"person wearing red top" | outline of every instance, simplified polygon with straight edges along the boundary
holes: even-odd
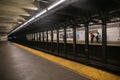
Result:
[[[91,43],[92,43],[94,38],[94,34],[92,33],[90,33]]]

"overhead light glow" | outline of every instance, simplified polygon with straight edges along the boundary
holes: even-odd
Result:
[[[30,22],[34,20],[36,18],[34,17],[33,17],[26,22]]]
[[[36,15],[35,14],[35,18],[36,18],[47,12],[47,10],[45,8],[44,10],[40,12]]]
[[[67,0],[60,0],[54,3],[54,4],[48,7],[48,10],[50,10],[62,3],[66,1]]]
[[[59,0],[57,1],[51,5],[47,8],[41,11],[37,14],[31,18],[26,22],[21,25],[10,33],[11,34],[17,31],[28,24],[29,23],[36,19],[37,18],[44,14],[48,11],[52,9],[66,1],[67,0]]]

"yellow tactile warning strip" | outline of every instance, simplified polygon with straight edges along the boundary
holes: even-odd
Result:
[[[44,58],[55,63],[65,67],[75,72],[76,72],[81,75],[89,78],[92,80],[120,80],[120,76],[110,73],[109,73],[105,71],[100,70],[92,67],[81,64],[73,61],[68,60],[54,56],[40,51],[30,48],[23,46],[19,44],[13,43],[16,45],[34,54]]]

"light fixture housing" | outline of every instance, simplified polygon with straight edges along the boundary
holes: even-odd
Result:
[[[54,3],[43,10],[41,11],[37,14],[24,23],[15,29],[11,32],[10,33],[9,35],[19,30],[25,26],[29,23],[31,23],[31,22],[39,17],[44,14],[56,7],[66,1],[67,0],[58,0],[55,2]]]

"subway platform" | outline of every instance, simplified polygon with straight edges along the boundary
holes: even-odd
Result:
[[[48,54],[41,52],[37,50],[32,49],[18,44],[9,42],[0,42],[0,80],[120,80],[120,76],[115,74],[111,73],[88,66],[72,61],[71,61],[61,58]]]

